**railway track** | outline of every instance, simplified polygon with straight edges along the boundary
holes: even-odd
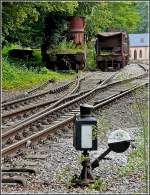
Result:
[[[48,138],[49,139],[53,138],[52,134],[54,133],[54,137],[67,136],[65,133],[67,128],[68,129],[72,129],[73,125],[74,118],[74,114],[79,114],[79,110],[78,108],[76,109],[71,111],[58,119],[56,119],[57,121],[52,122],[52,125],[48,128],[43,129],[41,133],[40,131],[36,133],[30,138],[32,139],[27,138],[25,142],[25,140],[19,140],[22,142],[16,142],[9,146],[6,146],[8,150],[5,150],[2,155],[3,155],[3,158],[13,157],[14,156],[18,157],[23,154],[24,150],[29,159],[30,153],[31,151],[31,157],[34,160],[30,162],[25,160],[25,156],[24,155],[22,156],[24,160],[20,162],[16,163],[11,163],[13,167],[15,166],[15,168],[7,168],[6,167],[2,170],[3,174],[2,179],[2,183],[18,183],[25,186],[28,176],[27,174],[32,172],[32,173],[36,174],[36,172],[33,167],[33,163],[35,167],[35,160],[41,159],[46,160],[46,154],[44,158],[43,152],[41,153],[40,154],[39,147],[28,150],[28,149],[23,150],[19,149],[22,147],[26,147],[26,144],[30,139],[33,144],[36,143],[39,145],[46,142],[42,142],[41,143],[42,139]],[[94,109],[95,111],[115,100],[135,90],[144,86],[148,83],[146,79],[142,79],[142,83],[141,85],[137,85],[137,81],[136,80],[131,84],[130,83],[123,87],[122,85],[121,90],[116,84],[116,88],[111,88],[111,90],[105,93],[100,93],[96,94],[93,98],[86,102],[94,105]],[[41,185],[48,185],[48,183],[43,181],[43,178],[41,181],[37,181],[32,178],[30,182],[30,185],[33,181],[33,184],[39,183]],[[91,91],[89,90],[80,92],[81,96]],[[73,98],[77,97],[80,94],[72,94]],[[21,177],[19,176],[18,178],[18,175],[22,175],[22,173],[26,173],[26,176]],[[108,82],[105,82],[107,81],[100,82],[102,85]],[[143,76],[138,76],[139,80]],[[33,154],[33,153],[36,153],[35,158]],[[129,83],[126,80],[125,83]],[[134,80],[135,79],[128,79],[130,80]],[[48,151],[45,151],[45,155],[46,153]],[[15,155],[12,154],[15,153]],[[16,166],[18,165],[19,167]]]
[[[24,107],[24,106],[28,104],[28,105],[36,102],[36,103],[42,100],[42,99],[46,100],[44,99],[49,99],[51,94],[57,94],[64,91],[64,90],[68,89],[71,85],[75,83],[74,79],[73,81],[69,82],[67,82],[67,83],[52,90],[48,90],[48,91],[33,95],[26,97],[25,97],[11,101],[3,103],[2,106],[2,108],[3,112],[7,112],[8,111],[13,110],[22,106]]]
[[[143,82],[142,86],[148,83],[147,80],[147,73],[139,76],[125,80],[99,86],[95,87],[94,89],[87,92],[78,97],[52,109],[39,115],[33,118],[31,118],[19,124],[2,134],[2,155],[7,155],[15,152],[22,147],[25,147],[29,139],[33,143],[35,143],[42,139],[46,137],[47,138],[51,133],[56,131],[64,126],[69,125],[74,119],[74,115],[79,113],[79,107],[81,103],[89,103],[95,105],[93,109],[97,109],[100,106],[102,106],[113,100],[122,96],[140,87],[138,83],[138,79]],[[98,101],[95,99],[98,95],[102,97],[102,99]],[[130,85],[130,87],[127,86]]]
[[[76,92],[80,86],[81,82],[83,79],[82,77],[81,80],[80,78],[76,84],[74,81],[74,86],[73,84],[70,88],[70,92],[69,93],[67,92],[63,94],[58,98],[54,98],[51,100],[44,101],[42,97],[42,100],[38,103],[34,103],[28,105],[15,110],[15,108],[13,111],[7,112],[2,115],[3,127],[3,129],[5,125],[5,128],[14,124],[36,113],[42,110],[51,105],[51,108],[59,104],[60,103],[60,99],[67,95],[70,95]],[[16,107],[16,100],[15,103],[12,103],[10,104],[14,106],[12,107]],[[75,88],[72,89],[72,86],[73,87]],[[73,95],[72,99],[74,97]],[[22,106],[22,101],[21,104]],[[61,88],[60,90],[62,90]],[[58,91],[59,93],[59,90]],[[34,99],[33,100],[34,102]],[[18,101],[17,102],[18,104]]]
[[[50,79],[40,85],[32,89],[25,92],[14,97],[12,97],[1,102],[4,103],[9,102],[19,99],[27,97],[33,94],[38,91],[38,93],[46,91],[46,87],[47,88],[47,92],[50,88],[52,88],[51,84],[55,81],[52,79]],[[57,88],[56,86],[57,89],[60,85],[61,84],[57,84]]]
[[[86,91],[83,91],[77,94],[77,93],[73,95],[72,94],[79,90],[79,89],[81,85],[81,81],[85,79],[84,78],[80,78],[82,79],[79,79],[75,86],[73,90],[62,95],[61,97],[52,99],[53,100],[48,100],[43,102],[43,98],[39,103],[30,104],[26,106],[23,106],[21,101],[21,105],[22,105],[19,109],[14,109],[10,111],[7,110],[2,116],[2,118],[3,124],[2,129],[6,129],[11,126],[15,125],[21,121],[31,116],[34,117],[33,115],[43,110],[44,112],[55,107],[72,99],[82,95],[82,94],[86,93],[87,89]],[[95,85],[100,82],[101,85],[105,84],[107,82],[111,81],[111,80],[116,74],[117,73],[113,74],[101,82],[100,81],[100,78],[97,82],[97,79],[95,84],[95,82],[93,83],[92,81],[92,83],[95,88]],[[10,103],[11,108],[16,107],[16,101]],[[19,104],[17,99],[17,104]],[[22,106],[24,107],[22,109]]]
[[[149,70],[148,65],[138,64],[138,66],[139,66],[146,72],[150,71]]]
[[[13,113],[15,109],[24,108],[27,106],[32,106],[33,104],[37,104],[41,102],[42,100],[47,101],[51,99],[58,99],[59,95],[60,97],[64,94],[60,94],[62,93],[75,83],[75,80],[68,82],[62,85],[57,87],[58,88],[51,89],[44,92],[28,96],[28,94],[25,96],[20,96],[20,98],[17,98],[14,100],[9,101],[5,102],[2,103],[2,111],[4,115],[12,111],[13,109]],[[90,76],[89,75],[88,73],[86,77]],[[85,78],[81,79],[84,80],[84,79]],[[53,104],[53,101],[52,102]]]

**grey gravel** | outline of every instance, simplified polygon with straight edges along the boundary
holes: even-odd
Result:
[[[46,193],[50,194],[59,193],[97,193],[95,194],[104,193],[136,193],[141,192],[145,187],[145,183],[137,176],[141,174],[139,169],[136,174],[126,176],[121,178],[117,177],[117,173],[118,167],[126,166],[128,159],[128,154],[132,152],[135,148],[130,147],[125,153],[119,154],[112,152],[107,156],[111,158],[111,160],[103,160],[100,162],[100,166],[93,170],[93,176],[102,179],[106,184],[107,188],[103,191],[96,190],[94,189],[92,190],[88,188],[78,188],[68,187],[70,183],[69,181],[75,174],[79,175],[81,171],[82,167],[80,161],[81,151],[76,151],[73,146],[72,129],[69,129],[69,131],[55,141],[49,140],[46,141],[45,144],[36,145],[36,151],[41,154],[48,154],[48,157],[44,160],[37,160],[39,161],[31,160],[34,162],[38,162],[38,173],[36,176],[30,175],[32,176],[26,175],[27,181],[27,186],[24,188],[18,185],[14,186],[4,185],[2,187],[2,193],[28,193],[26,194],[34,193]],[[99,122],[98,145],[98,150],[90,152],[90,157],[92,161],[108,148],[107,143],[107,137],[111,131],[115,130],[120,128],[128,131],[132,138],[136,138],[141,130],[141,124],[138,115],[137,111],[130,106],[135,103],[135,99],[132,95],[128,95],[115,102],[108,106],[105,106],[101,109],[95,112],[95,116],[96,115]],[[143,91],[139,91],[136,97],[141,103],[149,98],[147,96],[147,88],[145,88],[143,94]],[[30,149],[27,149],[27,154],[34,152]],[[41,184],[45,181],[45,185]],[[101,126],[101,122],[103,125]],[[61,132],[63,133],[63,129]],[[68,135],[67,137],[64,135]]]

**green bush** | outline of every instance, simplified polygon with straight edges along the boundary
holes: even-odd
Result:
[[[9,44],[5,46],[4,47],[2,51],[2,56],[5,57],[6,57],[10,59],[9,60],[9,62],[14,63],[15,63],[19,66],[21,67],[25,67],[29,69],[32,69],[37,68],[38,70],[39,71],[41,67],[43,67],[41,52],[41,51],[37,49],[33,49],[33,54],[34,58],[32,59],[27,60],[15,58],[11,58],[11,57],[9,58],[8,53],[10,51],[8,50],[15,49],[25,49],[19,45],[15,44]],[[24,48],[27,49],[32,49],[30,48]]]
[[[21,67],[19,63],[17,64],[15,60],[14,63],[11,59],[11,62],[8,58],[4,57],[2,60],[3,65],[2,68],[2,88],[5,89],[23,89],[30,88],[34,85],[41,83],[49,79],[58,80],[66,80],[71,79],[73,78],[75,73],[74,74],[70,73],[61,73],[50,71],[44,67],[39,71],[36,69],[29,69],[29,70],[25,67]]]
[[[87,54],[86,65],[86,69],[91,70],[95,70],[96,68],[96,55],[94,49],[90,49],[92,48],[88,49],[87,50]]]
[[[8,56],[8,54],[9,50],[14,49],[19,49],[23,48],[19,45],[15,44],[7,44],[9,45],[5,45],[2,50],[2,56],[4,57]]]
[[[34,59],[35,62],[40,65],[41,63],[42,65],[42,61],[41,50],[33,49],[33,53]]]
[[[51,49],[49,49],[48,53],[51,55],[58,53],[62,53],[62,54],[66,53],[73,54],[79,52],[83,52],[83,46],[78,45],[77,47],[76,43],[75,45],[73,41],[68,41],[65,39],[63,39],[55,48]]]

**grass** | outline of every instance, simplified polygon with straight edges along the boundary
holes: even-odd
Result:
[[[19,67],[19,65],[16,65],[12,63],[10,64],[8,60],[7,59],[3,59],[2,78],[2,88],[5,89],[24,89],[32,87],[32,86],[43,82],[49,79],[60,80],[72,79],[74,76],[74,74],[68,73],[60,73],[47,70],[49,69],[43,68],[42,68],[40,72],[38,72],[35,70],[28,70],[27,68],[23,67]]]
[[[88,190],[96,190],[100,192],[102,192],[106,191],[107,187],[107,185],[103,180],[99,178],[100,179],[97,179],[94,183],[89,185],[88,188]]]
[[[120,167],[118,171],[119,177],[125,177],[131,175],[135,175],[136,178],[141,182],[145,182],[145,186],[143,190],[144,192],[148,192],[148,156],[149,152],[148,143],[149,139],[148,124],[148,107],[147,100],[144,100],[141,102],[140,103],[137,97],[138,91],[137,92],[133,92],[133,95],[135,99],[135,103],[131,105],[132,109],[134,109],[136,112],[140,122],[141,128],[141,130],[135,140],[136,149],[135,149],[129,154],[128,159],[128,163],[124,166]],[[146,96],[147,92],[144,94],[145,92],[143,88],[143,97]]]
[[[94,49],[89,47],[89,49],[88,47],[86,51],[87,51],[86,68],[88,70],[95,70],[96,68],[96,55]]]
[[[50,71],[45,67],[44,66],[42,62],[41,51],[39,50],[33,49],[33,53],[34,59],[28,61],[26,60],[22,60],[8,57],[8,53],[10,49],[21,49],[22,47],[16,44],[11,44],[4,46],[4,47],[2,51],[2,88],[6,90],[11,89],[25,89],[30,88],[34,85],[39,84],[49,79],[58,80],[68,80],[73,79],[76,75],[74,71],[70,72],[56,72]],[[27,48],[25,49],[29,49],[31,48]]]
[[[67,53],[72,54],[74,54],[78,52],[81,53],[83,52],[83,46],[78,45],[78,46],[73,43],[75,42],[71,41],[68,41],[65,39],[61,41],[55,48],[51,49],[49,49],[48,53],[51,55],[55,54],[54,55],[58,53],[63,54]]]

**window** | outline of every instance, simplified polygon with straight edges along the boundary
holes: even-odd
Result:
[[[134,60],[137,60],[137,52],[138,51],[134,50]]]
[[[140,58],[142,58],[142,50],[140,50],[139,57]]]

